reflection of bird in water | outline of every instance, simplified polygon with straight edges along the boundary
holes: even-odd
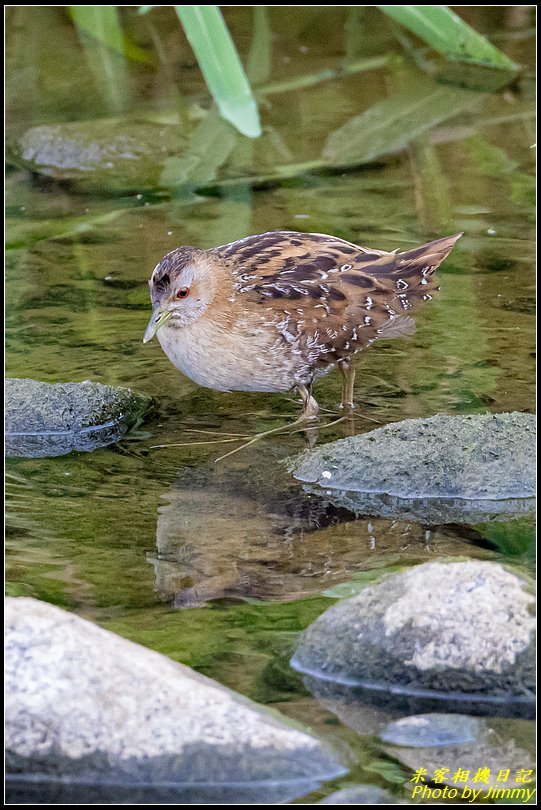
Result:
[[[331,554],[327,542],[318,540],[318,532],[355,519],[354,514],[311,495],[305,496],[276,462],[281,456],[280,450],[269,450],[262,463],[257,453],[242,464],[212,465],[208,471],[199,470],[198,480],[194,482],[193,468],[189,467],[172,488],[160,498],[156,536],[156,553],[147,553],[147,560],[154,566],[157,590],[161,596],[172,600],[175,607],[197,607],[212,599],[223,598],[294,599],[311,593],[318,588],[318,575],[324,576],[326,583],[334,580],[331,572],[348,570],[350,554],[356,561],[361,553],[356,532],[350,546],[338,539],[336,549]]]
[[[313,381],[338,366],[343,376],[342,406],[349,410],[353,404],[354,370],[350,362],[352,355],[379,339],[411,334],[414,325],[410,313],[417,303],[430,300],[435,289],[434,271],[449,254],[460,235],[443,238],[411,250],[393,253],[363,248],[333,236],[278,231],[249,237],[208,251],[185,246],[168,253],[156,267],[149,282],[153,311],[145,334],[144,343],[157,334],[161,346],[173,364],[199,385],[221,391],[287,392],[295,387],[303,402],[302,419],[316,418],[319,408],[312,394]]]
[[[467,548],[457,532],[435,532],[431,548],[427,548],[424,525],[386,518],[358,518],[346,509],[335,507],[324,498],[303,492],[278,470],[279,450],[274,456],[269,448],[270,457],[255,453],[248,465],[210,465],[209,474],[193,485],[193,466],[160,498],[156,531],[156,550],[147,553],[147,561],[154,567],[156,593],[175,607],[199,607],[215,599],[253,599],[289,602],[317,594],[323,589],[351,580],[358,571],[382,565],[391,558],[404,564],[423,561],[437,553],[459,555]]]

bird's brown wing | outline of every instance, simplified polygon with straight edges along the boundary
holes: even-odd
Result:
[[[402,253],[366,249],[332,236],[280,231],[250,237],[212,250],[231,266],[237,293],[245,297],[251,309],[260,309],[263,323],[276,326],[286,341],[303,353],[313,366],[326,367],[372,343],[377,337],[393,337],[411,333],[413,325],[410,313],[416,303],[430,299],[435,288],[434,271],[448,254],[459,236],[448,237]]]

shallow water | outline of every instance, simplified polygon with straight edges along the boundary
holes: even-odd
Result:
[[[458,231],[466,233],[440,272],[441,293],[421,311],[414,338],[382,342],[357,356],[358,432],[401,419],[428,415],[534,410],[534,125],[529,74],[535,45],[528,17],[514,22],[494,7],[467,9],[467,18],[526,68],[524,77],[501,93],[477,94],[475,106],[433,120],[404,151],[349,170],[292,172],[285,181],[253,184],[245,177],[271,175],[277,166],[317,161],[329,134],[370,106],[422,78],[374,7],[361,14],[322,7],[275,8],[256,22],[266,44],[259,53],[260,82],[278,82],[336,67],[346,48],[351,58],[398,53],[398,68],[373,70],[266,97],[261,106],[266,146],[236,139],[235,158],[204,193],[93,195],[10,167],[7,179],[7,375],[53,382],[90,380],[133,387],[155,397],[155,410],[137,433],[109,448],[51,459],[8,459],[7,592],[52,601],[184,663],[307,724],[331,741],[352,765],[351,779],[389,786],[400,782],[369,733],[360,736],[312,697],[288,664],[297,634],[333,602],[328,590],[352,581],[360,573],[450,556],[511,561],[529,570],[533,556],[533,527],[528,520],[492,525],[440,526],[362,517],[322,504],[288,476],[278,461],[307,447],[304,434],[277,435],[216,464],[215,459],[236,444],[211,444],[214,432],[250,434],[284,425],[299,409],[287,396],[214,392],[198,388],[171,366],[156,341],[143,347],[142,338],[149,314],[147,279],[160,256],[181,243],[208,247],[267,230],[290,229],[336,234],[359,244],[392,250]],[[161,43],[159,63],[128,62],[128,86],[122,99],[111,100],[84,66],[80,43],[62,7],[21,7],[8,14],[8,133],[11,138],[36,124],[88,119],[125,112],[168,113],[182,104],[177,88],[204,105],[206,94],[189,50],[163,8],[152,13],[152,26],[125,8],[123,18],[133,42],[152,53],[152,38]],[[226,9],[226,16],[242,55],[252,48],[251,9]],[[342,382],[335,372],[316,385],[319,404],[335,413]],[[319,442],[343,437],[343,424],[320,430]],[[246,179],[223,185],[228,176]],[[30,44],[23,54],[21,36]]]

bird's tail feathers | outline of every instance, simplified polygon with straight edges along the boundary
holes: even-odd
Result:
[[[397,253],[396,260],[397,272],[401,272],[401,276],[425,276],[432,275],[435,271],[448,256],[458,240],[464,234],[460,233],[452,236],[445,237],[428,243],[414,249]]]

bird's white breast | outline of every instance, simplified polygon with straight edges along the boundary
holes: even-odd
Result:
[[[196,323],[178,328],[166,324],[157,333],[158,340],[168,358],[180,371],[199,385],[219,391],[251,391],[280,392],[289,390],[296,382],[294,369],[290,368],[286,358],[280,350],[280,340],[276,334],[251,330],[230,329],[202,317]]]

